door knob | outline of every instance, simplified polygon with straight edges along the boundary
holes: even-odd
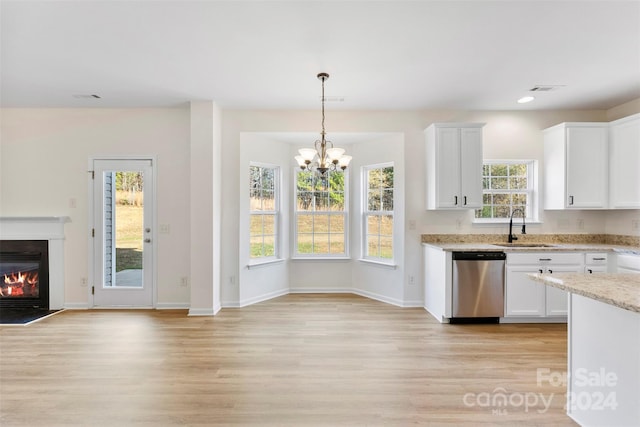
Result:
[[[151,232],[151,228],[145,228],[145,232],[147,233]]]
[[[145,243],[150,243],[151,241],[151,239],[147,238],[145,239],[144,240]]]

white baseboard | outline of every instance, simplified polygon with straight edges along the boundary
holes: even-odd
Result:
[[[157,303],[155,308],[159,310],[182,309],[189,309],[190,305],[189,303]]]
[[[567,317],[558,316],[560,317],[552,317],[548,318],[542,317],[503,317],[499,319],[499,323],[567,323]]]
[[[188,314],[188,316],[214,316],[215,314],[213,308],[202,308],[198,309],[190,308]]]
[[[84,310],[89,309],[89,307],[88,303],[65,303],[64,305],[64,309],[75,310]]]
[[[355,289],[342,287],[338,288],[326,288],[290,288],[288,293],[296,294],[307,293],[348,293],[353,294]]]
[[[400,307],[404,307],[403,302],[399,300],[367,291],[357,289],[353,289],[354,294],[358,295],[389,304]]]
[[[287,289],[283,289],[276,291],[272,292],[240,301],[239,303],[239,307],[244,307],[275,298],[285,295],[289,294],[291,292]]]

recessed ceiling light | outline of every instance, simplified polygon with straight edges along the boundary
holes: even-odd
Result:
[[[521,104],[530,102],[534,100],[535,98],[532,96],[525,96],[521,98],[516,101]]]

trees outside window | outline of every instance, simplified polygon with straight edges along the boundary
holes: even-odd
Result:
[[[278,230],[279,208],[279,168],[251,163],[249,170],[250,223],[250,259],[274,258],[278,256]]]
[[[326,177],[322,177],[311,171],[298,169],[295,174],[295,233],[294,256],[309,257],[343,257],[347,255],[347,207],[346,177],[344,171],[328,171]]]
[[[363,168],[364,172],[364,197],[363,222],[365,229],[364,233],[365,239],[363,251],[365,258],[379,260],[383,262],[390,262],[393,258],[393,233],[394,211],[394,168],[392,163],[383,165],[369,166]]]
[[[535,178],[535,161],[523,161],[485,160],[483,167],[483,208],[475,210],[475,219],[501,220],[510,218],[515,209],[522,209],[526,214],[527,220],[535,220]]]

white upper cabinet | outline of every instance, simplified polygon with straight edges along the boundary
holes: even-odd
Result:
[[[485,124],[471,123],[436,123],[428,127],[425,131],[427,146],[426,154],[427,174],[427,209],[476,209],[482,207],[482,167],[483,163],[482,148],[482,128]]]
[[[640,113],[610,123],[610,175],[609,206],[614,209],[640,209]]]
[[[608,209],[608,123],[563,123],[544,130],[544,209]]]

